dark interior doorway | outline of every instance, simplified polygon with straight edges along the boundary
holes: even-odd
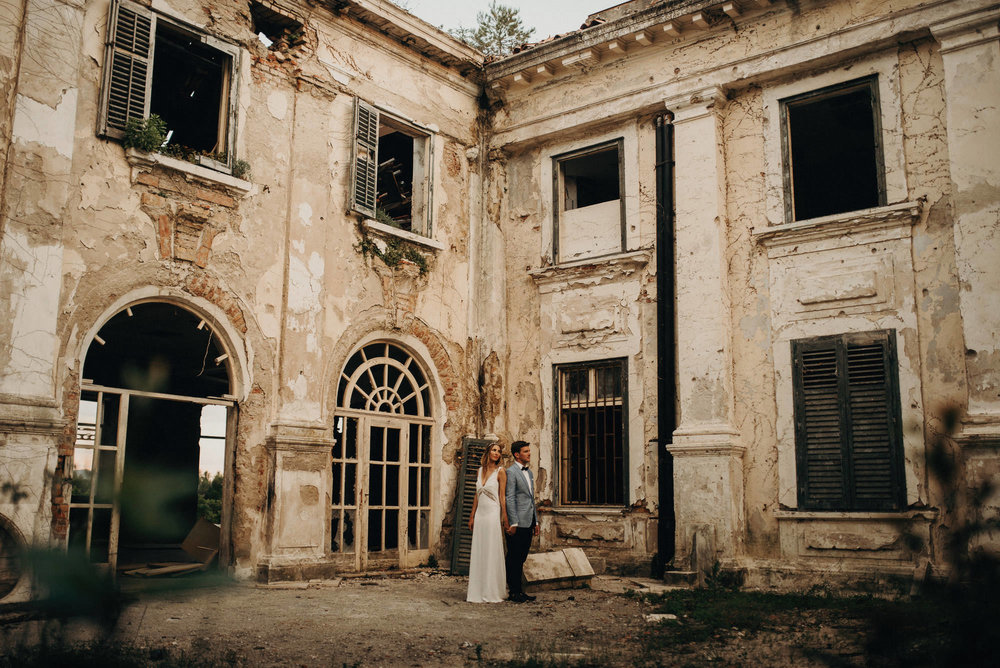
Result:
[[[83,369],[81,425],[86,423],[85,413],[97,415],[95,392],[121,394],[121,420],[112,425],[105,410],[101,412],[103,429],[109,432],[101,443],[91,446],[78,440],[73,478],[93,477],[100,460],[86,450],[116,444],[124,458],[116,475],[111,469],[96,472],[109,482],[115,474],[117,480],[110,561],[117,561],[119,570],[150,562],[186,561],[181,545],[204,513],[205,501],[199,495],[203,477],[224,477],[225,434],[231,403],[228,357],[211,326],[198,316],[174,304],[154,302],[133,305],[117,314],[101,328],[90,347]],[[77,518],[80,537],[87,517],[100,517],[102,500],[98,496],[90,496],[89,507],[81,499],[78,508],[70,508]],[[216,525],[220,522],[220,500],[215,500],[215,516],[204,518]],[[93,518],[88,540],[92,548],[96,530]]]

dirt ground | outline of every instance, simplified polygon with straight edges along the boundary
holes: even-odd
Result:
[[[663,586],[652,580],[598,576],[590,589],[539,591],[536,603],[469,604],[464,601],[467,580],[432,570],[393,577],[364,577],[312,583],[260,586],[247,584],[179,589],[141,596],[127,608],[117,628],[120,641],[213,659],[218,662],[257,666],[446,666],[521,664],[532,658],[539,665],[667,665],[790,666],[829,665],[812,659],[812,649],[835,654],[841,665],[863,665],[855,640],[857,629],[848,621],[838,628],[804,619],[778,633],[768,632],[745,637],[733,630],[703,643],[670,645],[669,621],[651,622],[645,619],[652,606],[639,597],[622,595],[628,590],[655,592]],[[660,636],[655,651],[649,645],[650,633]]]

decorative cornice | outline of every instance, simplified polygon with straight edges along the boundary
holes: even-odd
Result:
[[[711,109],[721,107],[727,99],[725,91],[717,86],[710,86],[668,97],[664,102],[665,108],[673,113],[674,117],[673,121],[675,125],[707,115]]]
[[[768,248],[790,245],[839,237],[847,234],[899,228],[909,228],[919,220],[923,205],[922,199],[885,206],[762,228],[753,228],[752,239]]]
[[[642,249],[619,254],[595,258],[589,258],[531,270],[527,273],[543,292],[552,291],[546,288],[555,285],[560,285],[577,280],[594,279],[611,280],[630,275],[643,269],[650,261],[653,252],[649,249]]]
[[[941,55],[1000,39],[1000,7],[994,6],[990,8],[973,14],[947,20],[930,26],[931,33],[941,44]]]

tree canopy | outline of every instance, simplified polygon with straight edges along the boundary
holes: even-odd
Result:
[[[519,9],[494,2],[490,4],[488,11],[477,13],[477,28],[460,28],[449,30],[450,34],[479,50],[488,56],[501,57],[511,54],[514,48],[526,42],[534,32],[534,28],[526,28],[521,20]]]

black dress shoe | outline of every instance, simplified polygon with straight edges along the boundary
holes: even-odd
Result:
[[[506,600],[514,603],[522,603],[527,600],[524,594],[512,594],[507,597]]]
[[[525,601],[535,601],[537,597],[533,595],[522,594],[522,597],[523,595]]]

